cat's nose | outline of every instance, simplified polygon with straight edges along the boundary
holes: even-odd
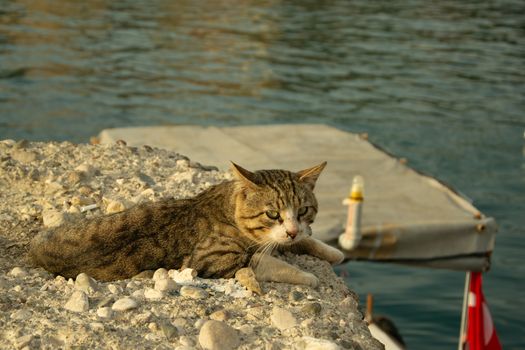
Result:
[[[293,239],[297,236],[298,232],[298,230],[297,229],[293,229],[291,230],[286,230],[286,232],[287,236],[291,238],[292,239]]]

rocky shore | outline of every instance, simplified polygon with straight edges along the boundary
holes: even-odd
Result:
[[[262,294],[249,291],[237,280],[211,280],[198,278],[191,269],[181,271],[160,269],[127,280],[112,282],[98,282],[83,274],[69,280],[51,275],[42,269],[33,267],[26,257],[28,243],[39,231],[84,216],[94,216],[123,210],[142,201],[154,201],[166,197],[182,198],[192,196],[213,184],[230,178],[230,174],[196,163],[177,153],[145,146],[140,148],[128,147],[123,141],[112,145],[78,145],[70,143],[46,143],[6,140],[0,142],[0,349],[7,349],[345,349],[381,349],[382,345],[371,336],[358,308],[358,297],[336,276],[328,263],[309,256],[286,255],[282,258],[320,277],[320,287],[315,288],[277,283],[261,283]]]

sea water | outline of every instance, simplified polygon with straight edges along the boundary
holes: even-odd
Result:
[[[490,272],[484,275],[484,291],[504,349],[525,348],[525,327],[522,308],[525,304],[525,270],[523,262],[525,215],[525,32],[524,1],[348,1],[344,0],[190,1],[113,1],[17,0],[0,2],[0,139],[63,140],[86,142],[104,128],[127,126],[175,124],[228,125],[282,123],[325,123],[351,132],[367,132],[371,140],[409,161],[409,165],[440,178],[470,197],[484,214],[495,217],[500,226]],[[457,343],[465,273],[379,264],[351,262],[338,270],[364,301],[367,292],[375,295],[375,313],[391,317],[411,349],[453,349]]]

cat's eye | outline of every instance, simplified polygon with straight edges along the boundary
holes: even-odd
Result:
[[[278,211],[274,210],[269,210],[265,212],[269,219],[276,220],[280,218],[280,215]]]
[[[302,216],[306,214],[308,210],[308,207],[304,206],[306,207],[303,207],[299,208],[298,212],[298,216]]]

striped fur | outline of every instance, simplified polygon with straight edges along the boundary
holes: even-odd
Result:
[[[177,200],[171,199],[139,205],[123,212],[65,225],[50,231],[41,232],[31,242],[30,255],[35,263],[51,272],[73,278],[82,271],[99,280],[112,280],[129,278],[142,271],[164,267],[170,269],[185,267],[196,269],[201,277],[228,278],[233,276],[237,270],[250,264],[255,253],[265,253],[278,246],[292,246],[311,235],[310,224],[314,221],[317,210],[317,202],[312,191],[316,180],[324,164],[296,173],[283,170],[263,170],[252,173],[234,164],[232,169],[237,179],[213,186],[191,199]],[[270,218],[267,213],[280,215],[277,219]]]

